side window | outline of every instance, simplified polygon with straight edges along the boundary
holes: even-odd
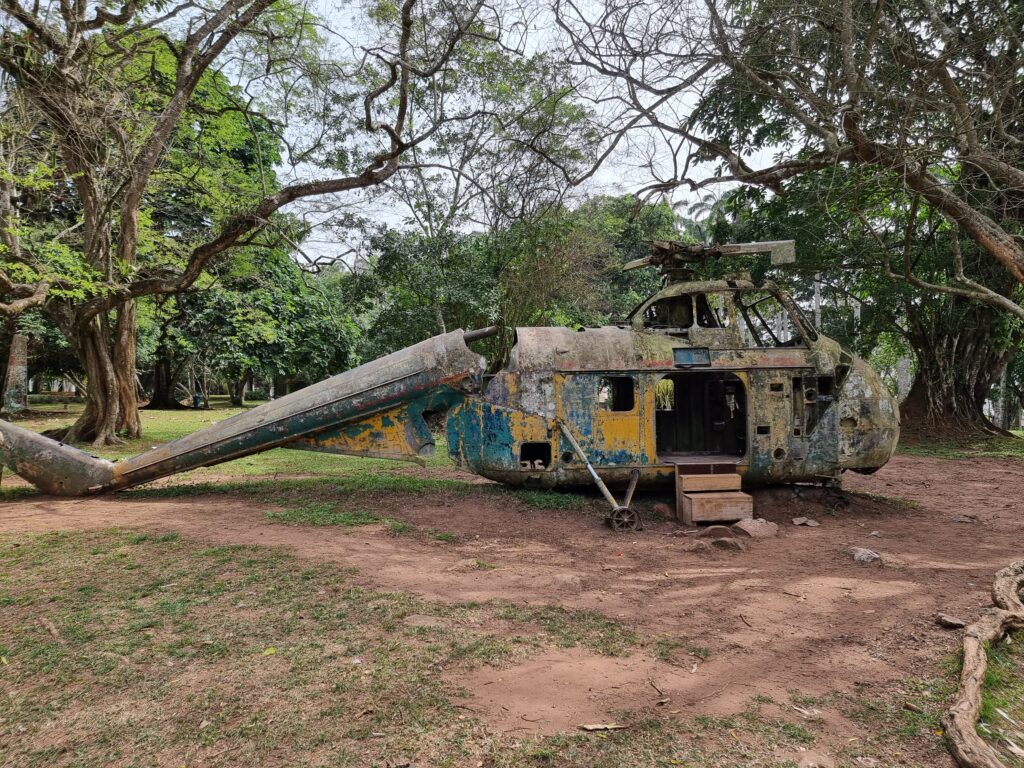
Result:
[[[783,305],[773,295],[762,292],[746,292],[738,295],[738,305],[744,321],[745,336],[757,347],[800,346],[803,342],[802,335],[794,325],[791,318]]]
[[[598,400],[602,410],[623,412],[633,410],[635,403],[635,380],[629,376],[609,376],[601,378],[598,393]]]
[[[661,411],[670,411],[675,409],[675,381],[666,377],[657,381],[655,397],[656,403],[656,410]]]
[[[730,326],[732,318],[731,318],[726,297],[721,294],[710,293],[712,294],[696,294],[696,317],[698,326],[708,328],[726,328]]]

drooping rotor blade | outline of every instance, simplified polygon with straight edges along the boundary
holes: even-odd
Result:
[[[749,243],[731,244],[716,246],[721,255],[736,255],[766,253],[770,254],[771,262],[774,265],[790,264],[796,261],[794,240],[784,240],[780,241],[770,241]]]
[[[653,265],[651,256],[633,260],[622,266],[622,271],[629,271]]]

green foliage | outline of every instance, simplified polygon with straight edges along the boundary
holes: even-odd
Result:
[[[517,222],[504,229],[482,234],[443,233],[435,236],[389,230],[372,239],[371,268],[362,274],[333,277],[333,288],[367,327],[359,357],[366,359],[407,346],[446,329],[484,327],[496,323],[507,327],[560,324],[572,327],[603,324],[622,318],[657,286],[657,277],[648,271],[621,273],[621,265],[646,253],[646,240],[677,237],[674,214],[667,205],[638,205],[632,197],[590,199],[575,209],[555,208],[536,218]],[[504,359],[506,338],[487,350],[496,362]]]
[[[300,377],[315,381],[349,367],[357,330],[350,318],[330,305],[328,298],[311,283],[285,250],[269,249],[236,261],[219,281],[210,283],[202,289],[177,298],[177,311],[172,332],[175,352],[199,359],[231,380],[241,379],[250,373],[263,377],[279,376]]]

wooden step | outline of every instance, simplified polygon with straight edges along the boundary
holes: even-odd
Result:
[[[683,492],[720,491],[741,490],[741,476],[734,471],[729,474],[678,474],[678,491]]]
[[[680,490],[677,495],[679,515],[685,525],[706,522],[735,522],[739,520],[753,518],[753,497],[739,490],[719,491],[685,492]]]

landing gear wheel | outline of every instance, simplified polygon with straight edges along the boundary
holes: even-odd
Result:
[[[628,507],[620,507],[615,508],[606,519],[607,524],[616,532],[625,531],[639,531],[643,529],[643,525],[639,513]]]

